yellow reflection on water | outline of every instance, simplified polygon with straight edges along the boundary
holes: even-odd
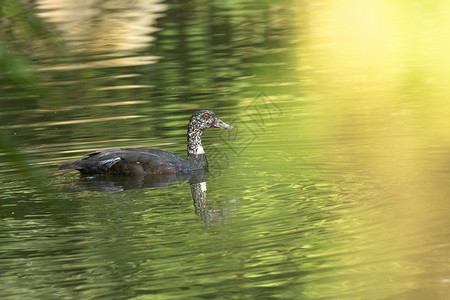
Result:
[[[133,119],[145,117],[142,115],[125,115],[123,116],[108,117],[98,118],[87,119],[73,120],[62,121],[46,122],[42,122],[22,124],[11,125],[1,126],[0,129],[12,129],[25,128],[42,127],[55,126],[68,125],[79,124],[92,123],[109,121]]]
[[[356,193],[345,200],[353,200],[358,208],[374,205],[379,211],[365,212],[360,215],[353,210],[340,210],[343,226],[335,229],[345,233],[360,228],[361,235],[346,246],[355,249],[366,249],[358,259],[362,266],[354,266],[355,279],[342,285],[343,290],[364,286],[364,282],[372,282],[372,287],[365,292],[379,290],[379,298],[400,295],[419,300],[426,285],[427,295],[437,300],[450,291],[449,274],[444,272],[449,266],[444,249],[448,249],[449,208],[450,126],[450,90],[448,84],[450,76],[450,1],[353,1],[318,1],[299,7],[299,15],[303,16],[299,23],[299,32],[303,42],[299,49],[300,67],[303,71],[300,81],[308,83],[308,94],[315,102],[312,108],[323,119],[319,134],[328,138],[333,147],[327,150],[330,157],[330,166],[345,179],[363,175],[376,185],[366,186],[364,192],[375,195],[364,202],[358,202]],[[344,180],[345,188],[355,193],[362,192]],[[358,274],[366,274],[370,269],[373,276],[362,278]]]
[[[68,43],[71,52],[87,54],[106,53],[113,53],[113,55],[106,56],[91,63],[75,64],[69,63],[51,67],[51,70],[75,70],[90,67],[100,68],[105,67],[134,66],[153,63],[159,58],[154,56],[136,57],[132,56],[138,51],[144,49],[155,39],[150,34],[158,30],[154,26],[156,20],[167,7],[158,0],[145,0],[123,1],[118,0],[106,1],[95,1],[91,0],[83,1],[59,0],[39,0],[36,5],[40,11],[38,15],[48,23],[53,23],[62,37]]]

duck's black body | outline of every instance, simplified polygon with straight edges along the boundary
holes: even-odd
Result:
[[[219,120],[212,111],[206,110],[200,110],[193,114],[188,125],[187,139],[188,145],[188,155],[186,159],[176,154],[162,150],[139,148],[114,148],[97,151],[87,154],[88,157],[75,161],[62,164],[59,169],[74,169],[79,171],[84,174],[134,175],[166,174],[183,173],[188,173],[192,171],[207,169],[208,163],[201,142],[201,135],[205,129],[213,127],[219,127],[229,129],[234,128]]]
[[[185,173],[190,171],[190,165],[187,160],[180,156],[170,152],[155,149],[135,148],[112,148],[86,154],[88,157],[75,161],[66,163],[61,165],[61,169],[75,169],[84,174],[98,174],[121,175],[143,175],[154,174]]]

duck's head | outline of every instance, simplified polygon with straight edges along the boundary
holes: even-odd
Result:
[[[233,129],[233,127],[225,123],[216,116],[213,111],[207,110],[200,110],[195,112],[192,116],[188,125],[190,129],[196,130],[200,130],[202,131],[209,128],[214,127],[222,128],[227,129]]]

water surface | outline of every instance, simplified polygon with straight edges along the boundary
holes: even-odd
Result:
[[[0,278],[2,299],[358,299],[447,299],[450,294],[449,254],[450,104],[448,100],[450,7],[446,1],[406,3],[381,1],[341,1],[339,5],[323,1],[241,1],[230,3],[131,1],[83,2],[73,6],[70,1],[38,1],[28,5],[6,0],[3,5],[1,29],[0,162]],[[151,147],[186,155],[186,125],[191,114],[197,109],[211,109],[235,131],[211,129],[203,134],[203,144],[210,163],[209,173],[188,177],[131,178],[88,176],[58,170],[58,164],[94,150],[111,147]]]

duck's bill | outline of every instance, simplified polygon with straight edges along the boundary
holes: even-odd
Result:
[[[214,125],[212,126],[226,129],[233,129],[233,127],[225,123],[219,119],[216,119],[216,121]]]

